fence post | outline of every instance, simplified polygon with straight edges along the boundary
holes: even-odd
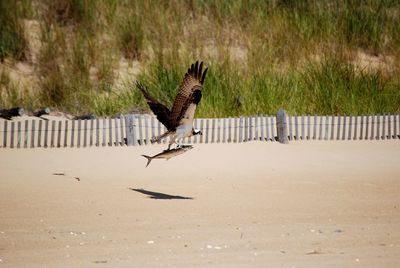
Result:
[[[277,130],[278,140],[279,142],[284,144],[288,144],[288,134],[286,118],[286,111],[282,109],[280,109],[277,114],[276,119],[277,117]]]

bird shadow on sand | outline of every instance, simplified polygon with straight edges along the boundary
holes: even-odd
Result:
[[[148,198],[155,199],[164,200],[183,199],[188,200],[192,200],[195,198],[191,197],[188,197],[175,195],[171,195],[163,193],[150,191],[142,189],[129,188],[130,190],[135,191],[148,196]]]

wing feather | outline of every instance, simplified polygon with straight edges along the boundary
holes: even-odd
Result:
[[[164,105],[151,96],[147,90],[144,86],[144,85],[137,81],[136,84],[137,88],[141,91],[147,103],[152,111],[156,116],[159,121],[169,130],[174,127],[171,125],[170,118],[170,110]]]
[[[196,89],[201,91],[203,86],[206,73],[208,69],[206,68],[203,73],[202,69],[203,67],[203,62],[199,63],[197,60],[196,63],[192,64],[185,75],[183,80],[180,85],[178,89],[177,95],[175,99],[171,110],[170,117],[171,125],[172,123],[175,127],[179,125],[180,120],[185,113],[191,102],[192,101],[193,93]]]

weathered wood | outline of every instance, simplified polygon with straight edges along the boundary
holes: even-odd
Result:
[[[295,118],[295,140],[300,140],[300,139],[299,135],[300,136],[298,120],[298,116],[295,116],[294,120]]]
[[[386,119],[385,121],[386,117],[386,114],[383,114],[382,119],[382,139],[385,140],[386,136],[385,138],[386,134]]]
[[[359,139],[362,140],[363,140],[364,136],[363,138],[364,123],[364,116],[361,116],[360,119],[360,132]]]
[[[301,140],[305,140],[306,139],[305,136],[305,119],[303,114],[301,117]]]
[[[119,118],[116,117],[114,120],[115,126],[115,146],[119,146],[120,145],[119,136],[119,128],[118,126],[119,122]]]
[[[208,143],[209,139],[209,134],[210,130],[209,132],[210,126],[209,119],[204,119],[206,120],[205,139],[205,143]]]
[[[15,122],[11,122],[11,131],[10,138],[11,136],[10,142],[11,140],[10,147],[10,148],[14,148],[14,138],[15,130],[14,132],[15,128]]]
[[[349,124],[348,135],[347,140],[351,140],[352,138],[351,134],[352,128],[352,124],[353,126],[352,122],[353,116],[350,115],[349,118]]]
[[[345,140],[346,138],[345,133],[346,135],[346,126],[347,116],[345,115],[343,119],[343,127],[342,136],[342,140]]]
[[[259,117],[259,121],[260,135],[259,140],[264,141],[265,141],[265,132],[264,115],[260,115]]]
[[[58,121],[58,129],[57,144],[57,148],[60,148],[61,147],[61,143],[62,129],[62,121],[60,121],[62,120]]]
[[[354,131],[353,136],[353,140],[357,140],[358,124],[358,116],[354,116],[354,129],[353,127]]]
[[[70,141],[71,147],[74,147],[75,131],[75,125],[76,121],[74,120],[69,121],[71,122],[71,137]]]
[[[371,118],[371,133],[370,140],[376,139],[375,138],[375,115],[372,115]]]
[[[30,148],[35,148],[35,136],[36,128],[35,130],[36,124],[36,120],[32,120],[31,136],[31,141]]]
[[[376,117],[377,121],[376,119],[376,134],[377,132],[376,137],[377,138],[375,139],[380,140],[380,130],[381,124],[380,119],[380,115],[379,113]]]
[[[87,119],[82,120],[84,121],[84,125],[83,134],[84,135],[83,140],[83,147],[87,147],[87,141],[88,125],[88,119]],[[90,120],[92,121],[94,119],[89,119]]]
[[[394,121],[393,119],[393,129],[394,127],[393,133],[394,131],[393,135],[394,133],[393,138],[396,139],[397,139],[397,117],[395,113],[393,116]],[[400,122],[400,113],[399,115],[399,124]]]
[[[392,138],[392,125],[391,114],[389,113],[387,114],[387,118],[386,120],[388,124],[388,133],[387,138],[390,139]]]
[[[64,141],[64,147],[67,147],[67,143],[68,131],[68,127],[69,121],[67,120],[65,120],[65,126]]]
[[[228,137],[227,139],[229,144],[230,143],[232,142],[232,127],[233,129],[232,119],[233,118],[229,117],[228,122]]]
[[[293,120],[292,116],[288,116],[288,123],[287,121],[289,133],[288,134],[288,138],[290,141],[294,140],[293,133]]]
[[[48,147],[48,143],[49,127],[49,120],[46,120],[45,123],[44,138],[44,148],[47,148]]]
[[[243,142],[243,125],[244,127],[243,117],[240,117],[239,124],[239,142]]]
[[[340,140],[341,122],[341,116],[338,116],[337,129],[336,140]]]
[[[318,116],[319,120],[319,124],[318,127],[319,127],[318,131],[319,129],[318,134],[319,132],[318,136],[318,140],[322,140],[322,136],[323,124],[323,116]]]
[[[271,134],[271,141],[275,142],[277,140],[275,136],[275,133],[276,125],[274,121],[274,118],[276,118],[271,116],[270,118]]]
[[[368,140],[369,138],[369,126],[370,116],[367,115],[366,117],[365,128],[365,140]]]
[[[109,123],[108,126],[109,133],[108,146],[113,146],[113,141],[112,126],[112,118],[109,118],[108,123]]]
[[[142,117],[140,114],[137,118],[138,125],[137,123],[139,135],[139,140],[138,144],[141,145],[143,145],[143,130]]]
[[[328,141],[326,140],[328,140],[329,126],[329,116],[325,116],[325,135],[324,140]]]
[[[152,115],[150,123],[151,127],[151,137],[154,138],[156,136],[155,131],[155,117],[153,116]]]
[[[331,124],[331,129],[330,140],[334,140],[334,136],[335,122],[335,118],[334,116],[330,116]]]
[[[222,126],[222,120],[224,119],[219,118],[215,120],[217,120],[218,129],[217,134],[217,143],[220,143],[221,141],[221,131],[222,133],[221,129],[223,129]]]
[[[4,128],[3,126],[3,148],[6,148],[7,146],[8,130],[8,121],[5,120],[3,124]]]
[[[77,121],[78,128],[77,139],[77,147],[79,148],[81,145],[81,128],[82,128],[81,124],[82,120],[80,119],[78,119],[74,121]]]
[[[55,145],[55,133],[56,123],[53,119],[51,122],[51,133],[50,142],[50,146],[52,149]]]
[[[215,141],[215,119],[213,119],[215,118],[211,119],[212,126],[211,131],[211,143],[214,143]]]
[[[269,141],[271,138],[269,132],[270,134],[269,128],[269,124],[268,120],[269,116],[267,115],[265,115],[264,117],[264,121],[263,119],[265,126],[265,137],[266,141]]]
[[[227,129],[227,118],[223,118],[223,133],[222,142],[225,143],[227,142],[227,138],[226,140],[227,134],[226,135]]]
[[[97,118],[94,120],[96,124],[95,125],[95,146],[100,146],[100,122],[99,118]]]
[[[102,127],[103,131],[102,132],[102,145],[103,147],[106,146],[107,141],[106,140],[106,126],[107,122],[106,118],[103,118]]]
[[[37,147],[41,147],[42,146],[41,143],[42,145],[41,139],[42,141],[42,125],[43,121],[41,120],[40,119],[38,126],[38,138]]]
[[[126,138],[126,142],[127,146],[132,146],[133,144],[133,116],[129,114],[130,115],[125,116],[125,122]]]
[[[17,148],[20,148],[21,146],[21,121],[18,121],[17,124]]]
[[[313,138],[312,138],[313,140],[317,139],[317,117],[315,114],[313,117],[314,124],[313,122]]]
[[[23,121],[25,122],[24,131],[24,148],[28,148],[28,129],[29,121],[27,120]]]
[[[204,122],[204,120],[203,119],[199,119],[200,121],[200,130],[202,131],[203,135],[201,135],[199,139],[199,143],[203,143],[203,138],[206,134],[206,131],[205,131],[203,126]]]
[[[276,119],[277,125],[277,129],[278,141],[283,144],[287,144],[289,143],[288,139],[288,135],[287,116],[286,111],[282,109],[280,109],[277,114]]]
[[[93,145],[94,140],[93,137],[95,129],[94,126],[94,121],[95,123],[96,119],[91,119],[90,121],[90,125],[89,140],[89,146],[92,147]]]
[[[145,135],[145,139],[144,143],[146,146],[149,142],[149,138],[148,123],[148,116],[144,116],[144,121]]]
[[[124,117],[122,114],[119,118],[120,122],[120,134],[121,146],[125,145],[125,139],[124,135],[125,131],[123,130],[125,130],[124,125],[125,119],[124,121]]]

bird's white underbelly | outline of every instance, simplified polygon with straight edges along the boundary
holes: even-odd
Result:
[[[191,135],[192,131],[192,124],[185,124],[177,127],[176,132],[176,139],[180,140]]]

